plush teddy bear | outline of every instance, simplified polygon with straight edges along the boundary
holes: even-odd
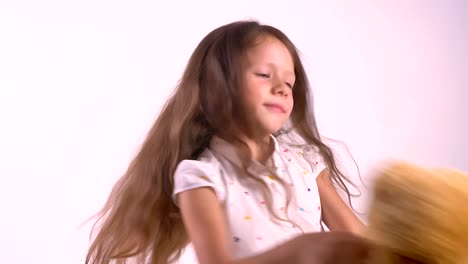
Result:
[[[371,254],[369,263],[376,264],[416,263],[433,264],[468,264],[468,174],[452,169],[427,169],[405,162],[394,162],[379,172],[376,178],[373,197],[370,205],[368,229],[366,234],[371,241],[378,245],[378,249]]]

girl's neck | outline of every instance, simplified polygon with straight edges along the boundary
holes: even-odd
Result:
[[[249,152],[250,150],[251,159],[265,165],[266,161],[270,158],[274,150],[274,143],[272,140],[270,135],[266,135],[259,137],[250,137],[243,134],[239,134],[238,137],[241,141],[247,145]],[[239,144],[234,143],[234,145],[241,153],[243,149]]]
[[[250,154],[251,159],[265,165],[266,161],[270,158],[273,153],[275,147],[270,135],[269,134],[263,135],[251,136],[241,132],[237,132],[240,130],[236,130],[236,138],[228,137],[221,135],[219,136],[229,142],[237,149],[239,154],[243,157],[249,157]]]

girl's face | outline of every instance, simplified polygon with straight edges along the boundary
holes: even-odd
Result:
[[[246,52],[242,72],[241,100],[245,116],[244,121],[246,124],[255,135],[266,135],[271,134],[279,130],[289,118],[294,104],[292,93],[295,80],[294,63],[290,53],[284,44],[274,37],[260,38],[257,44]]]

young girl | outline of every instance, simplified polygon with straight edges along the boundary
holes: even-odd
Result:
[[[167,103],[149,133],[145,142],[124,176],[118,181],[101,213],[102,224],[99,232],[88,253],[86,263],[100,264],[112,262],[125,263],[131,258],[137,263],[166,264],[177,260],[184,248],[191,242],[201,264],[296,263],[359,263],[366,256],[367,244],[358,237],[362,224],[342,200],[335,189],[336,184],[349,193],[344,183],[347,179],[337,168],[331,149],[322,143],[311,108],[308,80],[297,51],[292,42],[278,29],[252,21],[239,21],[219,27],[207,35],[194,51],[175,93]],[[322,222],[332,231],[323,233]]]

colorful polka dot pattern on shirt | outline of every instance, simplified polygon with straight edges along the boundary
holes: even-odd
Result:
[[[213,189],[224,208],[232,238],[232,248],[235,256],[239,258],[257,254],[276,246],[305,232],[321,232],[321,218],[320,201],[316,181],[316,177],[325,167],[315,148],[300,148],[287,146],[272,138],[275,144],[275,150],[269,162],[268,170],[264,165],[255,162],[248,168],[248,172],[264,181],[272,195],[272,208],[279,217],[292,219],[292,223],[276,219],[268,212],[266,199],[260,190],[258,184],[249,178],[243,170],[241,162],[234,148],[228,143],[219,138],[214,137],[209,148],[204,151],[198,160],[185,160],[180,163],[174,176],[174,199],[177,203],[177,194],[187,190],[203,187],[209,187]],[[293,195],[288,208],[286,204],[286,192],[284,188],[289,188]],[[281,185],[280,180],[285,183],[285,187]]]

